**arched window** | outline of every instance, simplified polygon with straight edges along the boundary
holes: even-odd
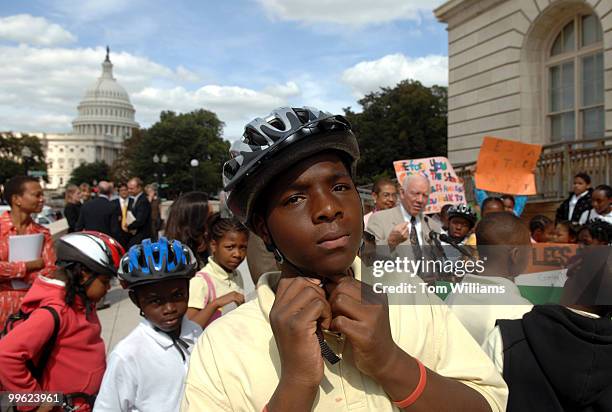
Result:
[[[579,14],[563,26],[556,35],[548,54],[546,64],[548,79],[547,107],[548,133],[551,142],[601,138],[604,134],[604,75],[602,29],[600,22],[594,14]]]

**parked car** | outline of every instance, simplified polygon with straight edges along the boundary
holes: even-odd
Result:
[[[43,210],[39,213],[34,216],[33,215],[33,220],[37,223],[41,224],[42,225],[48,225],[56,221],[56,214],[54,210],[49,206],[43,206]]]
[[[55,211],[49,206],[45,205],[40,213],[32,215],[32,219],[37,223],[43,225],[49,225],[57,220],[57,216]],[[0,214],[1,214],[11,209],[9,205],[0,205]]]

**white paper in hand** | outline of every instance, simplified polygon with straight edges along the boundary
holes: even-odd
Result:
[[[133,223],[136,219],[132,211],[127,211],[126,218],[126,223],[128,226]]]
[[[21,235],[9,236],[9,262],[32,261],[38,259],[41,257],[44,238],[44,234],[32,234],[28,235]],[[16,279],[11,281],[11,287],[16,290],[26,289],[29,288],[29,284],[21,280]]]
[[[9,262],[32,261],[40,258],[42,253],[42,249],[44,238],[44,234],[41,233],[37,234],[9,236]]]

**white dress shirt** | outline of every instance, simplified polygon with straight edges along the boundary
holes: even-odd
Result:
[[[120,206],[122,209],[125,208],[127,209],[129,202],[129,196],[125,198],[119,197],[119,200]]]
[[[597,219],[605,221],[608,223],[612,224],[612,211],[605,215],[601,215],[594,209],[584,211],[579,220],[579,224],[583,225],[584,224],[589,223]]]
[[[586,195],[589,192],[588,191],[582,192],[579,196],[573,195],[572,196],[569,203],[569,211],[568,215],[567,220],[571,220],[575,207],[579,199]]]
[[[415,226],[417,233],[419,244],[421,246],[425,245],[422,237],[421,228],[421,223],[422,215],[420,214],[415,217],[416,221],[415,222]],[[405,222],[408,222],[408,235],[412,229],[412,225],[411,221],[412,217],[406,210],[400,202],[400,209]]]
[[[184,388],[184,383],[189,363],[189,357],[198,337],[202,332],[202,328],[184,316],[182,321],[180,339],[189,346],[182,351],[183,357],[170,337],[165,333],[157,331],[149,321],[145,319],[125,338],[119,342],[109,357],[106,371],[94,407],[94,411],[178,411]]]
[[[466,285],[470,283],[486,286],[503,286],[506,292],[502,294],[468,293],[450,293],[446,300],[449,307],[476,341],[482,345],[491,331],[495,328],[497,319],[518,319],[531,310],[533,306],[531,302],[522,297],[517,286],[512,280],[501,277],[466,274],[461,284]]]

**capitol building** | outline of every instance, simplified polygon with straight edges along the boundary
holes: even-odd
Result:
[[[124,140],[132,135],[133,129],[140,127],[135,120],[135,110],[126,91],[116,80],[113,76],[113,67],[107,46],[107,54],[102,66],[102,73],[92,86],[86,90],[84,97],[77,107],[78,114],[72,123],[72,133],[57,134],[47,133],[27,133],[39,137],[46,154],[48,182],[45,186],[46,189],[57,189],[65,187],[70,178],[72,170],[81,164],[104,160],[110,166],[118,156]]]

